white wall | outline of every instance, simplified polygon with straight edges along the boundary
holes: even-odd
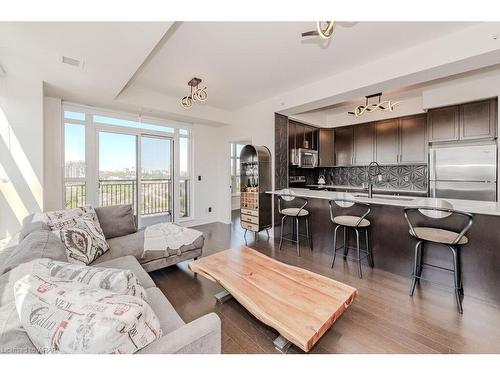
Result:
[[[6,73],[4,77],[0,77],[0,238],[13,236],[19,229],[23,218],[30,212],[40,211],[43,206],[43,93],[42,81],[34,78],[19,66],[18,69],[10,69],[6,66]]]
[[[58,210],[63,208],[63,201],[62,197],[63,191],[63,171],[62,167],[64,162],[64,158],[62,146],[63,142],[62,109],[62,101],[60,98],[44,97],[44,207],[44,211],[51,210]]]
[[[226,166],[223,155],[224,147],[224,143],[221,138],[222,128],[195,124],[192,131],[194,172],[193,176],[194,190],[194,215],[193,220],[187,223],[189,225],[195,225],[222,220],[219,200],[220,198],[219,190],[225,190],[230,192],[230,185],[228,180],[226,184],[223,178]],[[212,208],[212,212],[207,211],[210,206]],[[201,181],[198,181],[198,176],[201,176]]]

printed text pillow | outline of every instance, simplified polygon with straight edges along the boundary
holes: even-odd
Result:
[[[14,290],[16,307],[21,323],[38,351],[42,353],[80,353],[91,354],[114,353],[134,353],[159,338],[162,334],[159,321],[152,309],[143,299],[134,296],[117,294],[104,289],[94,288],[78,282],[66,283],[56,278],[44,277],[35,274],[26,276],[15,283]]]
[[[115,293],[136,296],[148,302],[145,290],[133,272],[129,270],[89,266],[58,261],[47,258],[41,258],[36,261],[33,268],[33,273],[43,277],[58,278],[61,282],[77,282],[88,285],[89,287],[96,288],[106,289]]]

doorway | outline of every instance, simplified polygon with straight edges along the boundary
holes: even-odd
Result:
[[[125,204],[131,204],[139,227],[150,225],[161,222],[173,222],[173,169],[173,138],[144,134],[132,134],[125,132],[116,132],[105,130],[98,130],[98,188],[97,197],[99,206],[105,206]]]

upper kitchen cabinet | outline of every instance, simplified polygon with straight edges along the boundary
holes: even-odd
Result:
[[[374,160],[374,153],[375,127],[373,123],[369,123],[358,126],[354,126],[353,134],[354,150],[354,157],[353,164],[360,165],[366,165],[370,163]]]
[[[318,148],[318,129],[314,127],[294,121],[289,121],[289,149],[303,148],[317,150]]]
[[[427,163],[427,151],[428,147],[426,131],[427,118],[425,114],[400,118],[400,138],[399,163]]]
[[[482,101],[428,110],[429,132],[429,142],[451,141],[485,139],[496,138],[496,117],[497,99],[491,99]]]
[[[375,160],[380,164],[395,164],[399,162],[399,119],[391,119],[389,120],[379,121],[375,123]]]
[[[494,138],[496,134],[496,100],[486,100],[488,101],[483,101],[464,104],[460,106],[460,139],[467,140],[471,139]]]
[[[319,156],[319,161],[318,166],[323,167],[330,167],[335,165],[334,148],[334,129],[330,128],[326,129],[321,128],[323,129],[319,129],[319,150],[318,148]]]
[[[335,164],[337,166],[345,166],[353,164],[354,140],[354,126],[349,126],[347,127],[343,127],[335,128],[334,133],[334,142]]]
[[[429,142],[450,141],[459,140],[459,106],[451,106],[447,107],[434,109],[428,111],[429,133]]]

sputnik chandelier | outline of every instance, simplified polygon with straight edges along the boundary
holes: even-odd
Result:
[[[207,87],[199,88],[199,84],[203,81],[199,78],[194,77],[187,83],[190,87],[190,94],[186,96],[181,99],[181,103],[184,108],[190,108],[195,101],[203,102],[207,100],[208,96],[206,91]]]
[[[318,21],[316,26],[316,30],[311,31],[302,33],[302,37],[314,36],[318,36],[323,39],[329,39],[333,34],[334,27],[335,25],[335,21]]]
[[[378,93],[371,95],[365,97],[365,105],[359,105],[355,107],[353,111],[349,111],[348,114],[358,117],[362,115],[366,112],[372,112],[376,110],[380,110],[392,112],[394,111],[395,106],[402,102],[394,102],[390,100],[382,101],[381,100],[382,93]],[[373,98],[378,96],[378,102],[374,102],[369,105],[369,99]]]

